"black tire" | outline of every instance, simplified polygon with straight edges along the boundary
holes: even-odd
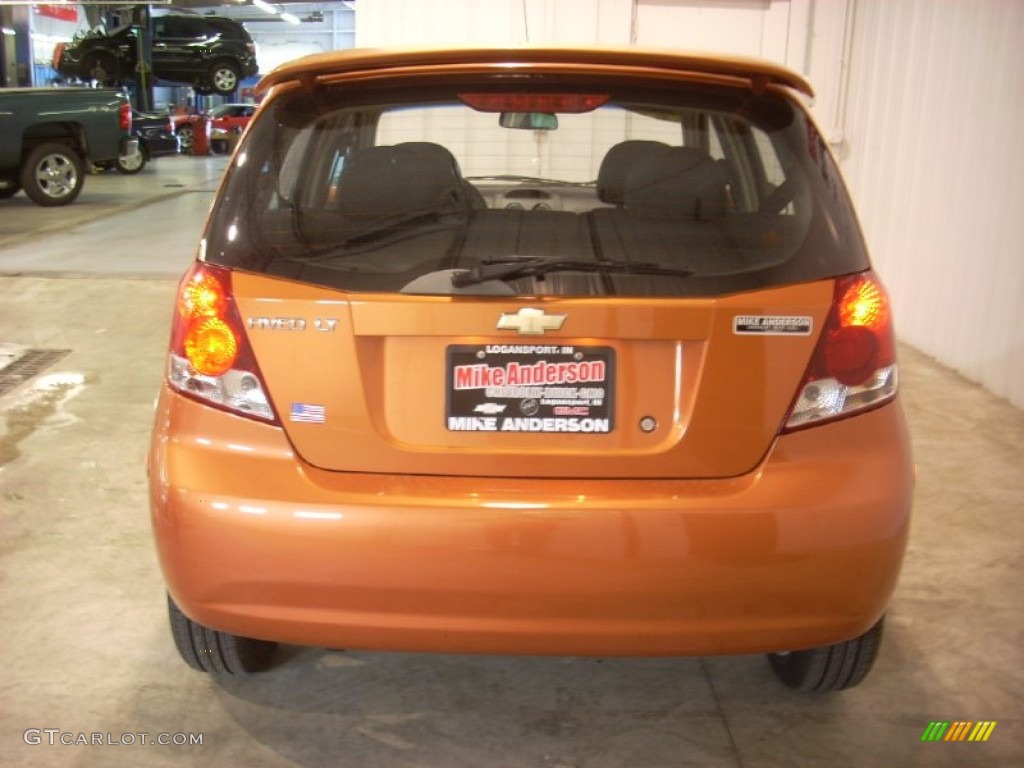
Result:
[[[787,653],[769,654],[768,658],[775,675],[788,687],[807,692],[824,693],[852,688],[862,682],[872,668],[880,646],[884,617],[868,631],[853,639],[833,645]]]
[[[84,172],[83,163],[77,152],[66,145],[54,142],[39,144],[31,151],[21,169],[20,184],[30,199],[42,206],[59,206],[69,204],[77,198],[84,184]]]
[[[185,123],[175,131],[179,141],[180,152],[183,154],[191,154],[194,146],[194,127],[190,124]]]
[[[133,175],[142,171],[146,165],[148,159],[140,144],[134,153],[129,155],[124,155],[118,158],[114,166],[119,173],[127,175]]]
[[[10,178],[0,179],[0,199],[7,199],[12,197],[18,193],[21,189],[21,186],[16,179]]]
[[[216,674],[241,676],[267,670],[271,665],[276,643],[242,637],[211,629],[186,617],[168,595],[168,607],[172,635],[178,651],[186,663],[195,670]]]
[[[240,72],[238,67],[233,63],[227,60],[221,60],[214,63],[209,70],[207,85],[211,88],[214,93],[226,96],[233,94],[237,90],[240,79]]]
[[[121,76],[119,64],[115,56],[109,53],[100,52],[89,54],[83,58],[81,66],[81,75],[83,80],[94,80],[102,85],[107,86],[119,84]]]

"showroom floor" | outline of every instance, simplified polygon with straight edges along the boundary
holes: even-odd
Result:
[[[143,458],[167,339],[174,280],[189,261],[225,158],[160,159],[136,177],[90,176],[80,200],[66,209],[40,209],[21,195],[0,205],[0,556],[0,766],[352,766],[356,768],[654,768],[660,766],[1024,766],[1024,555],[1024,413],[909,348],[902,349],[903,395],[913,432],[919,472],[912,543],[875,671],[859,689],[831,696],[800,695],[777,686],[763,658],[645,659],[501,658],[281,649],[273,671],[247,680],[219,681],[189,670],[177,657],[166,624],[163,590],[150,537]],[[997,721],[986,743],[921,742],[932,721]]]

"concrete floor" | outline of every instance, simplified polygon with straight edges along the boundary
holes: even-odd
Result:
[[[776,684],[763,658],[648,659],[496,658],[282,649],[272,672],[243,681],[219,681],[189,670],[177,657],[167,628],[162,583],[151,542],[143,465],[155,391],[162,371],[175,278],[189,261],[224,158],[160,159],[137,177],[91,176],[79,201],[66,210],[39,209],[20,195],[0,206],[0,367],[30,349],[69,350],[66,356],[0,398],[0,766],[352,766],[356,768],[653,768],[663,766],[1024,766],[1024,625],[1019,608],[1024,587],[1024,414],[911,349],[902,349],[903,393],[914,436],[919,475],[912,542],[876,669],[861,688],[826,697],[795,694]],[[921,743],[926,726],[934,720],[998,721],[987,743]],[[142,733],[199,735],[202,745],[141,745]],[[62,745],[95,734],[108,743]]]

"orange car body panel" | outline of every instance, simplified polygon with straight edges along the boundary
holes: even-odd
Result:
[[[289,434],[299,454],[314,466],[345,471],[459,475],[553,477],[728,477],[747,472],[762,459],[786,414],[818,336],[735,336],[733,320],[742,315],[807,315],[819,329],[833,291],[832,280],[715,299],[569,298],[486,299],[372,294],[344,297],[336,291],[236,272],[233,286],[250,342],[279,403],[303,402],[324,404],[330,417],[323,424],[288,424]],[[545,434],[448,431],[445,427],[445,349],[452,344],[525,344],[543,345],[608,346],[616,352],[615,429],[607,434]],[[528,307],[568,317],[562,329],[533,338],[494,329],[500,316]],[[266,313],[295,323],[286,327],[254,327]],[[317,360],[317,376],[303,376],[301,356]],[[655,418],[659,429],[646,433],[637,426],[644,417]]]
[[[151,464],[153,518],[160,559],[171,595],[186,614],[203,624],[246,636],[319,646],[450,652],[628,655],[752,653],[831,644],[864,632],[884,612],[899,573],[908,531],[912,473],[905,424],[897,402],[854,418],[780,437],[764,461],[744,476],[720,480],[515,480],[326,472],[299,460],[281,429],[207,408],[165,388],[160,398]]]
[[[619,75],[635,75],[678,78],[693,82],[743,83],[758,91],[775,85],[790,88],[813,98],[814,92],[809,82],[794,71],[767,61],[736,56],[714,56],[632,48],[548,48],[541,46],[523,46],[503,49],[427,49],[391,50],[359,49],[316,54],[283,64],[261,79],[257,87],[258,95],[283,84],[300,84],[304,87],[312,87],[318,84],[392,77],[416,77],[473,72],[527,70],[543,67],[544,71],[577,72],[598,78]]]

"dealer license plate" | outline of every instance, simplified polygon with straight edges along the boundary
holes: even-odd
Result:
[[[614,349],[607,347],[518,344],[486,344],[482,345],[452,345],[447,348],[446,425],[448,430],[466,432],[609,433],[614,429]]]

